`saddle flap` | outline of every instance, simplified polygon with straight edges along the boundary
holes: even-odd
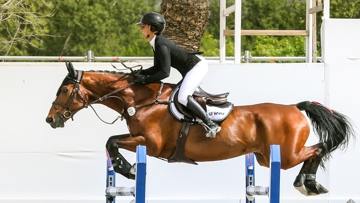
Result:
[[[179,94],[178,90],[175,94],[174,101],[176,107],[178,111],[185,115],[185,116],[190,118],[192,119],[196,119],[196,117],[188,108],[181,104],[178,100],[178,92]],[[194,97],[194,98],[200,105],[206,112],[207,110],[207,100],[203,97]]]
[[[220,105],[207,105],[207,113],[208,115],[211,119],[212,120],[216,122],[220,122],[226,119],[233,109],[233,103],[227,102],[226,103],[219,106]]]
[[[186,117],[190,118],[195,120],[196,118],[190,110],[183,105],[178,101],[178,92],[177,90],[173,99],[174,99],[173,103],[174,102],[176,109]]]

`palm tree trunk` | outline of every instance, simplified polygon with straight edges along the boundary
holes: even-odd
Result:
[[[198,51],[200,48],[200,41],[204,33],[207,24],[209,19],[209,4],[208,0],[162,0],[161,7],[161,13],[166,20],[166,27],[163,35],[167,38],[171,40],[183,48],[193,51]]]

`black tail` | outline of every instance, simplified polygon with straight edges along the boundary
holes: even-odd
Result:
[[[355,138],[355,133],[353,128],[351,124],[346,116],[340,113],[330,109],[316,102],[303,101],[296,105],[299,110],[304,110],[311,121],[314,130],[317,134],[319,136],[320,142],[324,142],[326,145],[325,153],[323,159],[326,160],[330,158],[330,153],[337,149],[343,150],[347,148],[351,136]]]

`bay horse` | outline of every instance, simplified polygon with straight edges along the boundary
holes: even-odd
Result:
[[[64,123],[80,110],[96,103],[104,105],[116,111],[125,119],[130,133],[111,136],[107,141],[106,146],[114,166],[115,171],[130,179],[135,179],[131,164],[121,155],[118,149],[122,148],[134,152],[137,145],[145,145],[149,156],[166,159],[170,162],[182,162],[191,163],[223,160],[247,154],[253,152],[259,164],[265,167],[269,167],[270,159],[270,145],[275,144],[280,145],[281,151],[281,168],[285,170],[302,163],[303,165],[293,184],[295,188],[305,195],[316,195],[329,192],[326,188],[316,182],[316,174],[319,166],[324,167],[324,162],[330,158],[330,153],[337,149],[343,150],[347,148],[350,138],[356,136],[352,125],[347,117],[316,102],[305,101],[289,105],[266,103],[243,106],[234,106],[227,118],[219,123],[223,129],[213,138],[205,137],[206,131],[201,125],[192,123],[188,129],[186,140],[182,139],[184,133],[179,134],[183,127],[182,122],[175,118],[169,110],[169,99],[176,85],[161,82],[144,85],[134,83],[135,76],[133,71],[129,73],[125,73],[117,71],[86,71],[76,70],[70,62],[66,62],[68,73],[57,91],[56,98],[49,111],[46,121],[52,128],[64,127]],[[305,116],[301,111],[305,112],[319,138],[319,143],[312,146],[304,146],[310,134],[310,125]],[[176,152],[180,152],[180,159],[173,158]],[[181,138],[182,145],[177,144]]]

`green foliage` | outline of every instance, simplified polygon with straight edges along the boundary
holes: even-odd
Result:
[[[293,29],[295,30],[300,29],[305,30],[305,17],[306,12],[305,7],[305,1],[293,1],[283,0],[244,0],[242,6],[242,29],[265,29],[280,30]]]
[[[360,18],[360,1],[358,0],[331,0],[330,3],[330,17],[333,18]]]
[[[242,21],[241,25],[243,30],[306,30],[306,1],[300,0],[242,0]],[[250,50],[254,56],[305,56],[305,37],[289,37],[259,36],[242,36],[241,43],[241,47],[242,51],[246,50]],[[331,0],[330,5],[331,9],[330,13],[332,18],[360,18],[360,0],[351,1],[345,0]],[[220,4],[218,0],[209,0],[210,4],[210,16],[209,23],[207,27],[207,32],[212,33],[215,39],[219,39],[219,17]],[[317,14],[317,49],[321,50],[320,43],[320,31],[322,11]],[[233,30],[234,20],[235,15],[233,13],[226,17],[226,29]],[[233,51],[228,51],[228,44],[233,43],[233,37],[227,37],[226,56],[234,56]],[[227,0],[227,7],[234,5],[234,0]],[[318,51],[318,55],[322,52]],[[206,40],[204,37],[202,40]]]
[[[146,40],[141,37],[141,33],[135,23],[139,21],[141,17],[145,12],[154,11],[154,6],[156,5],[156,1],[139,0],[135,1],[131,0],[122,0],[121,3],[113,0],[79,0],[75,1],[71,0],[58,1],[56,5],[57,9],[54,16],[49,22],[50,34],[52,35],[44,39],[46,45],[39,55],[83,55],[86,51],[91,50],[98,56],[109,56],[113,55],[132,56],[137,56],[141,53],[148,55],[152,54],[151,48]]]
[[[43,0],[39,1],[29,0],[9,0],[0,2],[0,55],[24,55],[35,56],[39,55],[52,56],[83,56],[88,50],[92,50],[96,56],[152,56],[152,50],[147,40],[142,38],[139,28],[136,24],[144,13],[155,11],[159,11],[159,0],[123,0],[119,1],[113,0]],[[305,30],[306,8],[305,0],[242,0],[242,30]],[[246,36],[242,36],[241,49],[251,51],[254,56],[305,56],[305,37]],[[210,4],[210,16],[205,33],[201,41],[201,51],[205,52],[204,56],[219,56],[219,32],[220,0],[208,0]],[[360,18],[360,0],[331,0],[331,18]],[[234,36],[226,36],[226,56],[234,56]],[[317,26],[318,50],[320,50],[320,30],[322,12],[317,14]],[[234,29],[235,14],[231,13],[227,18],[226,29]],[[227,0],[227,7],[232,6],[236,0]]]
[[[9,0],[0,5],[1,6],[0,15],[0,55],[31,55],[32,50],[36,50],[42,46],[42,42],[41,38],[50,32],[46,26],[48,21],[45,18],[51,16],[54,6],[51,1],[42,0],[44,1],[20,0]]]
[[[203,36],[203,37],[201,41],[200,47],[200,51],[204,52],[204,55],[207,56],[219,56],[219,40],[214,38],[213,35],[206,31]]]
[[[258,36],[255,44],[255,48],[252,52],[252,55],[257,56],[304,56],[306,51],[305,48],[305,37],[298,36],[292,37],[288,37],[279,39],[279,38],[271,36]]]
[[[207,56],[219,56],[219,51],[220,53],[219,46],[219,40],[214,37],[213,35],[206,31],[203,36],[202,40],[201,41],[201,46],[200,51],[204,52],[204,55]],[[234,45],[233,41],[229,40],[227,40],[226,43],[226,55],[229,56],[234,55]]]
[[[302,30],[306,29],[305,24],[306,15],[305,8],[306,6],[304,1],[292,1],[290,4],[288,0],[242,0],[242,23],[241,25],[243,30]],[[305,55],[305,37],[284,37],[262,36],[242,36],[241,43],[241,51],[250,50],[254,56],[301,56]],[[210,4],[210,16],[209,23],[207,27],[207,33],[212,33],[215,39],[219,39],[219,31],[220,27],[219,22],[220,4],[218,0],[209,0]],[[211,47],[220,47],[219,46],[219,41],[213,40],[211,44],[205,35],[202,40],[201,46],[205,46],[205,55],[212,54]],[[234,36],[226,36],[226,56],[234,56]],[[226,29],[234,30],[235,14],[233,13],[226,17]],[[227,7],[234,5],[234,0],[227,0]],[[218,48],[215,53],[219,52]]]
[[[218,0],[209,0],[210,7],[209,5],[209,7],[210,13],[208,25],[207,24],[206,30],[214,36],[214,38],[219,39],[219,34],[220,20],[219,22],[220,16],[220,1]],[[226,19],[226,25],[227,25],[226,29],[234,29],[235,17],[234,13],[231,13]],[[226,7],[229,7],[235,4],[235,0],[227,0],[226,3]]]

